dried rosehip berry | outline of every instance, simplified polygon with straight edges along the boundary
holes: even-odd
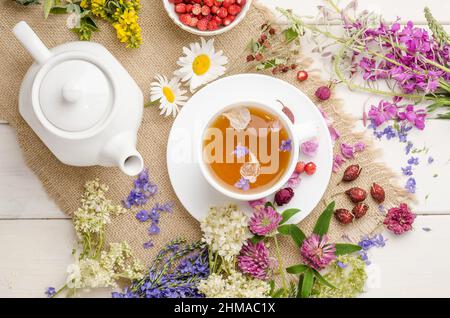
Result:
[[[357,187],[353,187],[345,192],[353,203],[357,203],[361,202],[365,200],[367,196],[367,192],[366,191],[362,189]]]
[[[352,210],[353,215],[357,218],[360,218],[364,216],[367,212],[369,207],[367,204],[363,203],[358,203]]]
[[[251,54],[246,57],[247,62],[250,62],[255,60],[255,56]]]
[[[359,165],[357,164],[352,165],[348,166],[344,172],[343,176],[342,181],[348,182],[356,180],[358,178],[361,171],[361,169]]]
[[[313,175],[316,171],[316,164],[312,162],[308,162],[305,166],[305,171],[307,175]]]
[[[305,169],[305,165],[306,165],[304,162],[300,161],[298,162],[297,163],[295,168],[295,172],[299,174],[303,173]]]
[[[327,100],[329,99],[331,95],[331,91],[329,87],[325,86],[322,86],[318,88],[315,93],[315,96],[321,100]]]
[[[354,216],[349,210],[345,209],[336,209],[334,213],[335,218],[342,224],[347,224],[351,223],[354,219]]]
[[[297,80],[301,82],[305,81],[308,77],[309,76],[307,72],[303,70],[302,70],[297,73]]]
[[[379,203],[382,203],[385,199],[385,192],[383,188],[379,185],[377,183],[373,183],[372,187],[371,188],[371,195],[373,199]]]

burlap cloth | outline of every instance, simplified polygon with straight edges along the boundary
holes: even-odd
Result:
[[[125,199],[132,186],[132,178],[126,176],[117,169],[100,167],[78,168],[65,165],[57,160],[20,116],[18,110],[18,93],[23,76],[32,63],[32,59],[13,36],[10,29],[21,20],[26,20],[47,46],[52,47],[77,38],[66,28],[66,15],[54,15],[44,20],[42,6],[22,7],[9,0],[0,3],[1,50],[0,67],[2,75],[0,79],[0,119],[6,120],[16,130],[18,140],[27,164],[39,178],[48,194],[64,212],[70,215],[78,206],[85,182],[97,178],[111,187],[107,196],[116,202]],[[199,223],[189,215],[177,199],[171,187],[166,168],[166,143],[173,119],[161,117],[156,109],[145,109],[142,125],[139,131],[138,147],[150,172],[152,180],[160,187],[156,202],[174,201],[174,214],[163,214],[161,222],[161,233],[153,237],[155,246],[147,251],[141,246],[149,237],[147,230],[149,224],[137,222],[133,211],[115,218],[108,229],[107,238],[109,242],[127,241],[146,264],[161,246],[175,237],[183,237],[191,240],[200,238]],[[182,53],[182,47],[200,39],[180,29],[170,20],[163,8],[162,1],[144,1],[139,21],[142,27],[143,45],[138,49],[126,49],[116,38],[114,30],[107,23],[99,23],[101,31],[94,34],[93,40],[107,47],[118,59],[137,82],[147,99],[151,82],[156,74],[170,75],[177,68],[176,61]],[[249,72],[241,54],[251,38],[258,35],[260,27],[268,17],[268,11],[255,4],[248,15],[240,25],[231,31],[215,38],[216,49],[223,49],[233,65],[233,73]],[[378,182],[386,189],[387,197],[385,204],[387,208],[397,203],[405,193],[392,182],[393,174],[384,165],[375,163],[376,153],[369,141],[365,140],[369,147],[356,160],[363,168],[363,174],[355,184],[368,189],[373,182]],[[369,197],[370,210],[364,218],[348,226],[341,226],[334,219],[330,228],[330,234],[333,239],[340,240],[347,236],[353,240],[358,240],[361,236],[378,230],[382,217],[375,203]],[[342,112],[339,100],[333,98],[319,105],[335,120],[335,126],[342,135],[340,141],[352,143],[362,139],[362,135],[351,133],[355,120]],[[333,194],[344,191],[349,185],[336,186],[341,177],[340,173],[333,175],[323,200],[310,215],[299,225],[306,233],[310,233],[312,227],[327,203],[331,201]],[[314,95],[316,88],[323,83],[316,75],[301,84],[297,82],[292,73],[283,78],[295,85],[318,103]],[[283,240],[282,247],[287,263],[298,262],[298,252],[289,240]],[[333,198],[339,207],[352,208],[348,199],[341,195]],[[307,69],[311,62],[305,57],[300,63],[302,68]],[[334,153],[339,151],[337,142]]]

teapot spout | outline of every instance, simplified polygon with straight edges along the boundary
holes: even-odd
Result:
[[[109,162],[117,166],[126,174],[130,176],[134,176],[140,173],[144,168],[144,164],[143,159],[141,155],[136,149],[136,137],[134,132],[126,132],[118,135],[113,138],[107,145],[104,149],[103,154],[104,158]]]
[[[27,51],[31,54],[34,59],[38,64],[42,64],[50,58],[52,54],[36,34],[25,21],[20,21],[22,22],[17,23],[13,29],[13,32],[15,36],[21,43]]]

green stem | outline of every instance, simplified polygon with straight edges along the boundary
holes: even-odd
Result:
[[[286,277],[285,277],[283,265],[280,252],[278,241],[276,236],[274,236],[274,239],[276,252],[278,263],[279,271],[281,276],[282,284],[285,294],[288,290]]]
[[[67,288],[67,284],[65,284],[65,285],[61,287],[58,291],[54,292],[56,293],[49,298],[54,298],[64,290]]]

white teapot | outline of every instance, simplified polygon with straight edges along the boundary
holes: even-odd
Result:
[[[118,166],[126,175],[137,175],[143,168],[143,158],[136,149],[137,132],[141,122],[143,110],[143,95],[137,84],[114,56],[102,45],[90,42],[71,42],[60,45],[49,50],[36,35],[26,22],[21,21],[14,28],[12,32],[33,57],[35,61],[26,74],[21,86],[19,100],[19,111],[25,120],[45,144],[59,160],[68,165],[81,166],[101,165],[106,166]]]

